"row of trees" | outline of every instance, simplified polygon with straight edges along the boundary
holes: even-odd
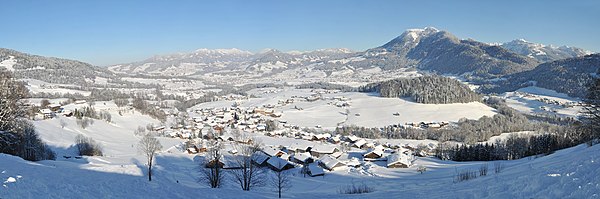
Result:
[[[378,92],[381,96],[394,98],[397,97],[409,97],[418,103],[433,104],[465,103],[481,100],[481,96],[473,91],[467,86],[456,80],[451,78],[434,75],[429,76],[423,76],[415,78],[401,78],[378,83],[369,84],[359,88],[360,91],[365,92]]]
[[[27,160],[35,161],[49,159],[55,159],[55,154],[39,137],[33,125],[27,118],[27,112],[23,101],[28,95],[28,91],[24,84],[15,80],[10,72],[0,69],[0,153],[4,153],[19,156]]]

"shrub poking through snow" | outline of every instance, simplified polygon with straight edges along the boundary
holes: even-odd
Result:
[[[370,193],[374,191],[375,191],[375,189],[363,183],[359,184],[351,183],[353,184],[349,185],[343,186],[338,189],[338,193],[343,194],[357,194]]]

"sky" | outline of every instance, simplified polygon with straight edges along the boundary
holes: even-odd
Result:
[[[239,0],[200,1],[186,0],[159,1],[145,0],[37,0],[9,0],[0,2],[0,48],[7,48],[33,54],[79,60],[101,66],[140,61],[155,55],[191,51],[201,48],[235,48],[255,52],[268,48],[289,51],[295,50],[304,51],[327,48],[347,48],[360,51],[379,46],[398,36],[407,29],[430,27],[448,31],[460,38],[470,38],[484,42],[506,42],[520,38],[537,43],[574,46],[600,53],[600,1],[595,0],[571,1],[547,0],[504,0],[500,1],[458,0],[454,1],[436,0],[432,1],[336,0],[309,0],[297,1],[277,0],[257,1]]]

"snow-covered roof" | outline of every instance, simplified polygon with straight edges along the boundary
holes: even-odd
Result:
[[[330,154],[334,153],[337,149],[338,148],[334,145],[315,145],[311,150],[311,151],[319,153]]]
[[[268,164],[279,170],[282,170],[285,166],[289,164],[289,162],[285,160],[278,157],[272,157],[267,160],[267,162]]]
[[[312,163],[308,165],[308,170],[309,168],[310,174],[311,176],[324,175],[324,171],[323,168],[319,167],[317,163]]]
[[[401,153],[395,153],[397,154],[392,154],[387,157],[387,165],[388,167],[396,163],[401,163],[409,167],[412,165],[412,158],[408,155]]]
[[[311,154],[307,152],[303,152],[305,153],[298,153],[294,154],[294,158],[300,161],[305,162],[309,159],[312,158]]]
[[[39,111],[43,114],[50,114],[53,112],[49,109],[42,109]]]
[[[262,151],[266,154],[272,157],[273,156],[277,156],[278,153],[282,152],[282,151],[276,148],[269,146],[268,147],[264,147]]]
[[[353,145],[357,147],[361,147],[367,143],[366,140],[362,139],[361,139],[357,141],[353,144]]]
[[[256,151],[252,156],[252,158],[255,162],[259,164],[263,164],[268,158],[269,160],[269,156],[264,153],[260,151]]]
[[[342,163],[341,162],[335,158],[329,155],[326,155],[322,157],[318,160],[328,169],[331,170],[338,165]]]

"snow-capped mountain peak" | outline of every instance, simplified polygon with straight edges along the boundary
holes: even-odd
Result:
[[[552,45],[547,45],[531,42],[524,39],[518,39],[514,40],[500,45],[509,50],[519,54],[534,58],[540,61],[545,62],[569,58],[582,56],[594,53],[593,52],[578,48],[574,47],[564,46],[557,47]]]

